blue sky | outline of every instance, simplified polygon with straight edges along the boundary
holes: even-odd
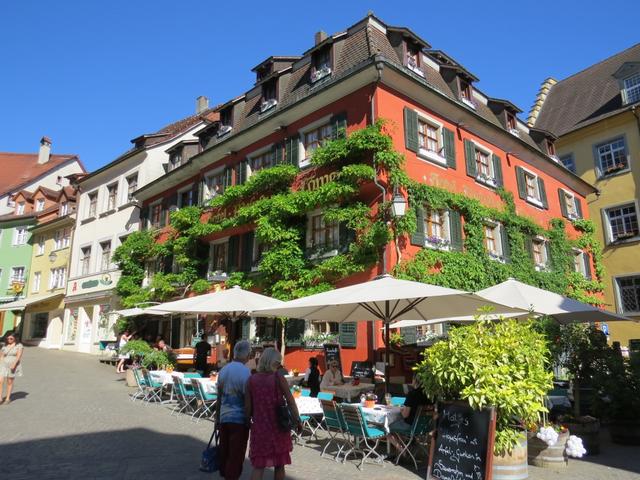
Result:
[[[434,47],[445,51],[481,79],[478,87],[492,96],[510,99],[527,112],[542,80],[549,75],[561,79],[640,41],[636,22],[640,16],[640,2],[632,0],[584,1],[563,0],[515,1],[374,1],[344,0],[256,2],[201,0],[148,0],[70,1],[3,0],[0,5],[0,151],[35,151],[42,134],[52,137],[54,153],[78,153],[90,171],[110,162],[131,146],[129,140],[193,113],[197,95],[207,95],[215,105],[244,92],[254,83],[251,68],[270,55],[298,55],[312,45],[315,31],[339,32],[372,11],[388,24],[408,26]]]

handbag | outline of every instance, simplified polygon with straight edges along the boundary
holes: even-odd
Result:
[[[206,449],[202,453],[199,470],[204,472],[211,473],[215,472],[219,470],[219,439],[218,430],[214,429]]]
[[[277,372],[274,376],[276,400],[276,413],[277,425],[280,430],[284,432],[289,432],[296,426],[290,409],[285,397],[279,391],[280,389],[277,376]]]

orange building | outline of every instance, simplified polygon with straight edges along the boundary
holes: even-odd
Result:
[[[554,135],[529,127],[517,117],[520,110],[511,102],[487,96],[475,86],[478,79],[442,51],[434,49],[408,28],[390,26],[370,15],[342,32],[329,36],[319,31],[312,47],[300,56],[270,57],[254,68],[256,83],[250,90],[217,108],[221,118],[200,132],[200,145],[187,157],[181,156],[181,166],[135,192],[142,206],[143,228],[167,230],[169,212],[191,205],[204,205],[202,222],[218,221],[234,211],[212,210],[205,206],[229,186],[243,184],[257,171],[286,162],[300,169],[292,189],[317,189],[333,179],[331,169],[312,166],[311,155],[319,145],[346,132],[347,136],[383,118],[395,150],[405,155],[404,168],[411,181],[462,195],[498,211],[506,211],[504,190],[513,194],[516,214],[547,230],[552,219],[565,219],[566,236],[571,240],[580,235],[573,222],[589,215],[584,198],[595,189],[559,163],[554,151]],[[417,220],[417,230],[385,246],[384,259],[361,273],[336,280],[337,287],[369,279],[396,266],[399,256],[406,263],[424,248],[466,252],[470,233],[465,215],[455,208],[438,209],[426,204],[414,204],[409,197],[409,208]],[[362,323],[335,325],[288,321],[286,366],[304,369],[308,358],[323,353],[300,343],[301,337],[335,333],[342,346],[342,362],[347,374],[353,361],[381,361],[382,338],[379,325]],[[254,234],[254,222],[217,232],[199,239],[209,249],[208,281],[223,282],[233,270],[259,274],[262,249]],[[322,246],[323,255],[309,254],[306,260],[319,263],[339,254],[351,241],[338,222],[324,220],[323,211],[309,209],[303,219],[302,249],[311,252]],[[513,241],[502,223],[487,217],[482,226],[487,262],[503,263],[505,279],[515,259],[509,258]],[[277,319],[247,319],[234,325],[235,332],[223,331],[223,336],[280,339]],[[532,272],[549,272],[560,267],[551,265],[550,239],[538,234],[527,239],[530,256],[527,260]],[[394,361],[396,374],[406,374],[417,359],[416,349],[398,347]],[[381,190],[372,182],[362,183],[358,199],[376,212],[382,198]],[[594,270],[589,249],[575,249],[574,269],[588,281]],[[377,180],[386,186],[384,200],[391,200],[393,192],[383,175]],[[206,323],[205,330],[219,332],[217,323]],[[414,344],[417,333],[403,332]]]

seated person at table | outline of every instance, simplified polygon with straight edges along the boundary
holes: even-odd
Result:
[[[329,389],[333,386],[338,386],[344,384],[344,378],[341,371],[338,368],[338,364],[335,360],[330,363],[330,368],[325,373],[320,384],[320,389],[323,390]]]
[[[318,367],[318,362],[317,358],[313,357],[309,359],[309,368],[306,370],[304,378],[304,384],[309,388],[311,393],[310,396],[316,398],[320,390],[320,373]]]
[[[158,341],[155,347],[156,350],[163,351],[169,353],[173,350],[166,344],[164,340],[163,341],[162,339]]]
[[[417,410],[421,406],[428,406],[432,404],[421,387],[418,379],[414,375],[414,379],[412,384],[414,388],[406,396],[404,404],[401,408],[401,412],[402,419],[396,421],[389,425],[390,432],[397,432],[409,435],[414,421]],[[390,443],[400,451],[401,447],[396,440],[395,433],[391,433],[389,436]]]

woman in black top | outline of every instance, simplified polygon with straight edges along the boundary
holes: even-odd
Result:
[[[211,345],[207,341],[207,336],[204,332],[201,337],[201,341],[195,345],[195,370],[201,372],[201,376],[206,376],[209,365],[208,364],[208,357],[211,353]]]
[[[311,393],[311,397],[317,397],[320,390],[320,373],[318,367],[318,359],[314,357],[309,359],[309,367],[305,373],[305,381]]]

